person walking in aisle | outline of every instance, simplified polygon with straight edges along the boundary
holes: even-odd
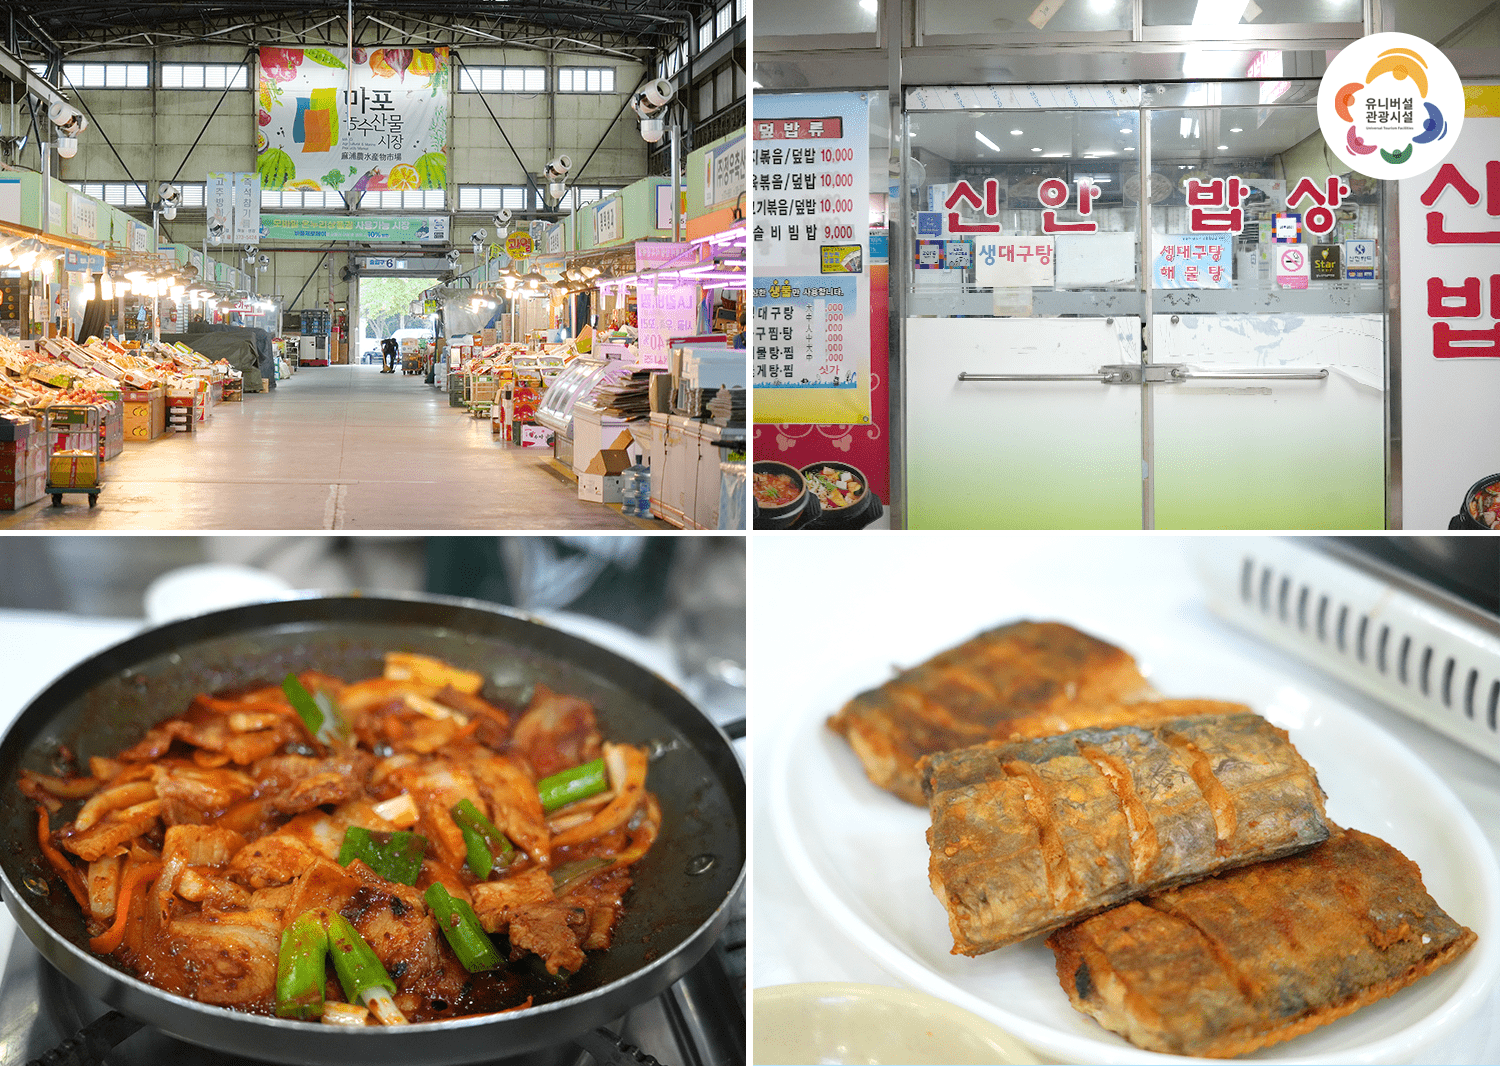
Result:
[[[381,373],[396,373],[396,361],[399,356],[399,349],[396,340],[388,337],[382,341],[383,368]]]

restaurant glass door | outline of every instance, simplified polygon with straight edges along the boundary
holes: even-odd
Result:
[[[1380,292],[1381,206],[1375,183],[1330,171],[1314,109],[1315,83],[1253,83],[909,90],[906,102],[907,189],[914,222],[905,317],[908,524],[915,528],[1378,528],[1384,525],[1384,318]]]

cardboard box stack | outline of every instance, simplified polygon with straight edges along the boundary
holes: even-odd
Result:
[[[46,478],[46,439],[33,416],[19,414],[0,414],[0,510],[13,510],[26,506],[43,498]]]

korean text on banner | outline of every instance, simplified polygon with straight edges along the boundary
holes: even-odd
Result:
[[[259,174],[254,172],[243,172],[234,174],[234,221],[233,225],[234,243],[244,245],[255,244],[259,238],[261,193]]]
[[[1500,85],[1465,85],[1466,109],[1462,131],[1446,158],[1433,170],[1399,182],[1399,226],[1403,298],[1401,340],[1403,528],[1443,529],[1458,512],[1467,490],[1477,481],[1500,471],[1500,435],[1495,432],[1494,402],[1500,391],[1500,191]]]
[[[785,94],[759,99],[751,129],[753,260],[755,264],[752,332],[756,423],[855,424],[870,422],[869,368],[868,101],[865,93]]]
[[[697,331],[697,286],[692,280],[642,278],[638,286],[637,295],[639,366],[662,370],[669,366],[670,340],[675,337],[693,336]],[[638,271],[645,272],[668,266],[674,268],[691,264],[691,244],[663,242],[636,242],[636,266]]]
[[[355,50],[351,70],[345,49],[261,48],[256,166],[265,189],[339,192],[438,189],[446,185],[449,54],[447,47],[427,49],[385,48]]]
[[[211,244],[231,243],[233,236],[233,216],[234,202],[233,189],[234,175],[230,173],[209,172],[206,176],[207,237]]]

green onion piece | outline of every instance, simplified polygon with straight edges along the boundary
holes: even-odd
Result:
[[[344,731],[343,724],[330,697],[321,691],[314,697],[293,673],[289,673],[282,683],[283,691],[310,733],[318,740],[326,744],[342,738]]]
[[[333,957],[335,970],[346,997],[351,1002],[359,1002],[375,1010],[374,1000],[388,999],[396,990],[396,985],[373,950],[348,920],[336,912],[327,916],[328,948]]]
[[[283,931],[278,956],[275,1012],[277,1017],[307,1020],[319,1018],[323,1013],[326,970],[327,934],[316,913],[309,910],[298,917]]]
[[[560,896],[601,870],[614,864],[610,859],[599,857],[591,857],[577,860],[560,865],[551,872],[555,895]]]
[[[538,790],[544,810],[547,814],[565,805],[605,791],[608,785],[603,759],[601,758],[559,772],[543,779],[538,782]]]
[[[466,845],[469,868],[479,880],[486,880],[494,866],[507,867],[516,857],[515,849],[509,840],[477,807],[470,799],[462,799],[450,809],[451,816],[462,832]]]
[[[466,846],[466,862],[475,877],[482,881],[487,880],[494,865],[494,856],[480,833],[460,823],[459,827]]]
[[[384,832],[368,830],[358,826],[349,826],[346,831],[337,859],[339,864],[346,867],[357,857],[381,877],[413,887],[419,875],[428,841],[424,836],[408,831]]]
[[[432,882],[425,893],[425,899],[445,937],[459,960],[469,972],[475,973],[491,969],[501,964],[499,953],[492,941],[481,925],[472,907],[465,901],[451,895],[440,882]]]

